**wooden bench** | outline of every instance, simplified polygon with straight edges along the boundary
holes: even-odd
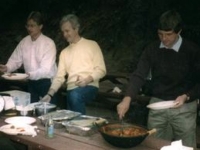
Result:
[[[108,74],[103,78],[100,81],[98,96],[98,97],[102,98],[101,100],[105,99],[114,103],[119,103],[123,98],[125,94],[129,80],[129,74],[125,74],[119,73],[121,74]],[[144,105],[148,104],[150,97],[145,96],[142,92],[133,100],[132,104],[134,104],[138,103]],[[113,91],[115,87],[119,88],[121,91],[120,93],[116,92]]]
[[[128,75],[126,74],[108,74],[100,80],[99,85],[99,92],[98,94],[103,96],[111,98],[115,98],[120,99],[124,97],[124,95],[129,79]],[[114,92],[114,88],[117,88],[121,91],[119,92]]]

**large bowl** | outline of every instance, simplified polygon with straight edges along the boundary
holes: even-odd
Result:
[[[41,116],[48,113],[56,110],[56,105],[55,104],[45,103],[39,103],[35,105],[34,104],[35,110],[35,115],[37,116]]]
[[[156,131],[155,129],[149,131],[145,128],[137,125],[127,124],[122,124],[124,125],[117,123],[119,124],[115,123],[116,124],[112,123],[114,124],[108,124],[104,125],[99,128],[99,131],[104,139],[109,143],[114,146],[124,148],[128,148],[133,147],[138,145],[150,134]],[[135,131],[133,132],[128,132],[130,131]],[[131,133],[133,134],[128,134]]]

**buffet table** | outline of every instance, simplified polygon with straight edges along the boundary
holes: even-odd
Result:
[[[12,140],[16,142],[23,143],[21,144],[27,145],[28,149],[29,150],[80,150],[78,149],[85,150],[119,150],[123,148],[118,148],[111,145],[104,140],[98,132],[97,133],[90,136],[84,136],[86,137],[70,134],[65,131],[65,128],[55,129],[55,136],[53,139],[49,139],[45,138],[44,126],[43,126],[38,118],[36,119],[37,121],[33,125],[39,126],[38,127],[39,131],[35,137],[28,136],[22,135],[4,135],[6,136]],[[166,145],[170,145],[170,142],[158,139],[152,138],[154,137],[149,136],[139,145],[135,147],[127,149],[125,150],[133,150],[131,149],[138,150],[160,150],[160,148]],[[4,125],[5,123],[4,121],[5,117],[1,115],[0,122],[0,126]]]

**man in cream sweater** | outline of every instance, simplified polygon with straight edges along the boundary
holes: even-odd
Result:
[[[42,101],[50,102],[51,98],[58,90],[65,81],[65,75],[69,76],[68,77],[66,82],[67,84],[67,109],[85,114],[86,112],[85,107],[85,103],[89,102],[95,99],[96,95],[98,91],[99,83],[99,79],[103,77],[106,73],[106,69],[103,56],[100,48],[98,44],[94,41],[86,39],[80,36],[79,32],[80,26],[78,17],[72,14],[68,15],[63,17],[60,22],[60,26],[63,33],[64,38],[66,39],[69,44],[61,53],[59,57],[59,61],[58,70],[57,74],[53,81],[51,86],[46,96],[43,97]]]

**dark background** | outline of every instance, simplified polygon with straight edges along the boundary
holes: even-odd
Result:
[[[177,10],[182,16],[184,23],[184,28],[182,34],[183,37],[191,40],[200,45],[200,0],[185,0],[187,1],[179,0],[0,0],[0,30],[1,34],[0,39],[0,62],[5,63],[18,43],[27,33],[25,27],[26,19],[30,12],[36,10],[42,12],[45,18],[44,30],[43,33],[52,38],[55,42],[57,47],[58,56],[60,52],[67,44],[63,38],[59,28],[59,21],[63,15],[70,13],[74,13],[79,16],[82,22],[82,35],[87,38],[92,39],[97,41],[102,49],[105,59],[108,72],[132,72],[135,68],[139,57],[144,48],[148,43],[157,38],[156,26],[158,18],[164,11],[171,9]]]

